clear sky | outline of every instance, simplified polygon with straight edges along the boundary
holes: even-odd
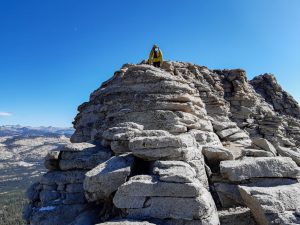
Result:
[[[283,87],[299,101],[300,97],[300,0],[167,0],[155,1],[133,0],[15,0],[0,0],[0,125],[4,124],[71,126],[78,105],[88,100],[89,94],[98,87],[125,63],[137,63],[146,58],[153,44],[158,43],[163,51],[166,60],[188,61],[214,69],[221,68],[242,68],[246,70],[249,78],[267,72],[274,73]]]

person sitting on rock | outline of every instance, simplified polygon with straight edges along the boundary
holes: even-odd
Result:
[[[149,57],[148,62],[150,65],[153,64],[153,66],[158,67],[160,67],[163,61],[163,56],[162,52],[158,46],[159,45],[154,44],[154,45],[151,50]]]

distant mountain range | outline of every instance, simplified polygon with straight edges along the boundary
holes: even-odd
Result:
[[[52,126],[46,127],[42,126],[38,127],[25,126],[15,125],[3,125],[5,126],[0,126],[0,137],[9,136],[15,136],[30,137],[41,136],[45,136],[49,137],[50,136],[55,137],[65,135],[63,136],[69,137],[73,134],[74,130],[73,128],[68,128],[50,127]]]

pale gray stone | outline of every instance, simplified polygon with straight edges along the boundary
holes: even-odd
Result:
[[[300,151],[296,151],[289,148],[281,147],[283,146],[278,146],[277,149],[278,153],[282,156],[286,157],[290,157],[299,167],[300,165]]]
[[[220,170],[223,177],[227,178],[232,181],[241,181],[253,178],[266,177],[270,177],[279,178],[283,177],[290,178],[295,178],[299,177],[299,170],[296,164],[292,159],[285,157],[260,157],[254,158],[250,157],[246,157],[241,160],[232,161],[222,161],[220,164]]]
[[[135,156],[142,158],[146,160],[179,160],[192,159],[196,156],[198,151],[197,149],[196,142],[193,136],[188,134],[176,135],[157,137],[138,137],[130,140],[129,144],[129,148]]]
[[[275,156],[277,155],[277,152],[275,148],[270,142],[265,139],[261,138],[253,138],[252,141],[253,145],[270,152]]]
[[[157,175],[159,175],[159,180],[167,182],[184,183],[190,183],[194,181],[196,176],[196,171],[187,163],[180,161],[156,161],[154,164],[153,173]]]
[[[218,212],[219,216],[221,225],[257,225],[253,217],[249,208],[245,207],[234,207],[236,208],[224,209]]]
[[[201,220],[206,220],[210,221],[210,224],[218,225],[219,221],[216,209],[213,201],[210,194],[206,191],[207,192],[202,193],[201,197],[195,198],[182,198],[160,197],[152,197],[145,203],[147,206],[146,208],[136,209],[128,209],[129,217],[138,218],[146,218],[173,219],[177,219],[194,220],[192,219]]]
[[[131,174],[131,167],[133,163],[134,159],[132,155],[126,155],[116,156],[94,168],[92,171],[87,172],[84,180],[84,187],[86,198],[90,201],[95,201],[103,199],[107,199],[113,192],[117,190],[119,186],[126,182],[127,177]]]
[[[258,225],[279,224],[300,224],[300,218],[296,215],[296,211],[300,208],[300,203],[299,199],[300,193],[300,186],[299,182],[294,184],[286,185],[278,185],[263,187],[240,185],[239,188],[242,197],[254,216],[256,221]]]
[[[204,160],[204,158],[200,158],[202,159],[188,161],[188,162],[195,171],[196,173],[196,179],[198,179],[203,186],[207,189],[209,189],[209,184],[208,179],[209,175],[206,172],[206,166]]]
[[[220,131],[232,128],[236,128],[237,126],[237,124],[233,122],[228,121],[224,122],[213,121],[213,126],[215,130]]]
[[[189,183],[181,183],[165,182],[159,181],[157,176],[142,175],[138,175],[131,178],[130,180],[119,187],[114,197],[114,204],[119,208],[130,208],[123,206],[127,204],[132,204],[128,201],[129,197],[151,197],[149,196],[156,197],[184,197],[189,198],[198,196],[205,189],[199,182]]]
[[[223,139],[236,133],[240,131],[241,130],[237,127],[233,128],[231,128],[217,132],[218,136]]]
[[[59,162],[59,168],[62,170],[85,169],[85,170],[92,169],[98,165],[106,161],[112,156],[111,152],[101,152],[97,153],[81,157],[78,156],[77,158],[69,160],[67,159],[61,159]]]
[[[242,153],[241,151],[242,156],[253,157],[273,157],[274,155],[274,154],[268,151],[256,149],[242,149]]]
[[[222,161],[227,160],[231,160],[234,158],[232,153],[227,149],[223,147],[203,146],[202,151],[203,154],[206,158],[208,162],[212,165],[217,165]]]

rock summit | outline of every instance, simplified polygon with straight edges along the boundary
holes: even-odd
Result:
[[[300,224],[300,109],[298,104],[277,82],[274,76],[270,74],[260,75],[249,81],[244,70],[213,70],[189,63],[175,62],[164,62],[161,68],[140,64],[136,65],[126,64],[98,89],[91,94],[90,100],[79,107],[74,123],[75,132],[71,138],[72,144],[64,145],[49,153],[45,159],[45,165],[48,170],[27,192],[29,203],[24,210],[24,217],[29,225],[93,225],[97,224],[116,225],[239,225]]]

